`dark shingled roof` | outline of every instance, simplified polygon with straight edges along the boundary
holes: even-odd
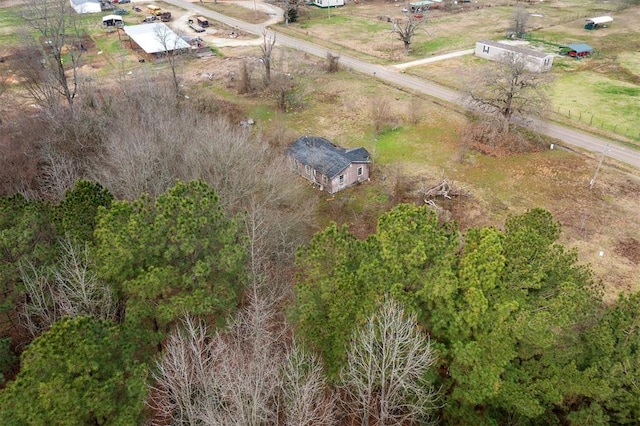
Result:
[[[287,148],[287,153],[301,163],[310,166],[324,175],[333,178],[352,163],[370,163],[370,155],[366,149],[362,147],[350,149],[346,149],[335,145],[325,138],[310,136],[302,136]]]

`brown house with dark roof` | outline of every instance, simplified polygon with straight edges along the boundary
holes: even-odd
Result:
[[[367,150],[361,147],[350,149],[340,147],[321,137],[303,136],[286,149],[292,169],[316,185],[322,190],[332,194],[358,183],[369,180],[371,159]]]

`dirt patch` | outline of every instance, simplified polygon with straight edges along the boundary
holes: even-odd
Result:
[[[617,242],[614,247],[615,253],[627,259],[631,262],[636,265],[640,265],[640,241],[632,237],[628,237],[624,239]]]

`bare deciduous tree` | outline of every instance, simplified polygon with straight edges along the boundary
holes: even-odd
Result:
[[[277,72],[271,79],[271,83],[269,87],[270,91],[275,98],[277,107],[279,110],[284,112],[288,111],[292,103],[291,95],[292,95],[296,87],[293,75],[289,73]]]
[[[327,72],[332,73],[337,72],[339,69],[339,61],[340,57],[339,55],[335,55],[329,52],[327,52]]]
[[[529,14],[523,7],[519,6],[514,9],[514,12],[509,30],[509,34],[517,38],[521,38],[525,35],[527,31],[527,27],[529,20]]]
[[[45,106],[51,106],[54,100],[51,93],[57,93],[65,98],[69,106],[72,106],[78,90],[78,71],[83,50],[81,32],[76,23],[77,13],[72,8],[68,0],[23,0],[23,16],[30,27],[34,30],[35,38],[31,54],[33,61],[40,62],[39,66],[32,69],[21,67],[26,81],[26,86],[35,101]],[[71,71],[71,77],[67,76],[67,70]]]
[[[401,20],[395,19],[392,20],[392,33],[397,34],[398,38],[403,42],[405,55],[409,55],[410,46],[417,31],[426,25],[426,17],[419,18],[415,15],[411,13],[405,13],[405,17]]]
[[[250,425],[277,424],[281,384],[280,372],[284,363],[286,347],[283,342],[282,329],[275,319],[273,306],[260,300],[253,300],[248,308],[237,315],[228,326],[226,332],[207,338],[206,326],[197,324],[190,320],[185,320],[186,329],[174,333],[168,341],[163,357],[158,366],[157,380],[158,386],[154,393],[156,400],[152,402],[165,416],[180,424],[235,425]]]
[[[389,98],[380,98],[371,103],[370,108],[370,112],[372,121],[376,134],[379,134],[392,122],[391,102]]]
[[[316,356],[306,352],[294,342],[286,357],[286,361],[283,368],[282,387],[285,423],[286,426],[300,426],[331,425],[336,424],[334,405],[335,405],[334,395],[330,392],[324,378],[322,364]]]
[[[39,271],[32,265],[23,265],[20,269],[21,277],[26,289],[27,298],[23,307],[22,317],[25,326],[34,337],[48,328],[56,321],[63,317],[92,316],[99,319],[114,319],[117,312],[116,303],[108,286],[98,281],[96,274],[91,271],[88,251],[88,247],[77,247],[68,239],[63,239],[60,244],[61,252],[60,257],[56,265],[47,271]]]
[[[243,61],[240,71],[240,78],[238,84],[238,94],[247,94],[253,92],[253,86],[251,76],[251,72],[248,65],[246,61]]]
[[[284,0],[284,8],[283,6],[285,26],[290,23],[297,22],[299,14],[299,8],[305,3],[301,0]]]
[[[436,394],[430,383],[426,382],[425,375],[434,363],[436,359],[428,337],[418,329],[415,315],[406,315],[402,306],[389,298],[369,318],[363,328],[355,332],[347,355],[348,361],[341,373],[344,393],[348,398],[343,402],[348,415],[360,425],[374,425],[427,424],[435,407]]]
[[[154,30],[155,36],[162,46],[164,50],[163,56],[170,68],[172,77],[173,84],[176,94],[180,94],[180,86],[181,82],[178,73],[178,68],[186,53],[186,48],[180,45],[185,42],[176,34],[172,31],[164,24],[156,23]]]
[[[207,377],[213,362],[218,356],[212,352],[215,348],[210,343],[211,339],[204,324],[190,317],[186,317],[175,331],[169,335],[165,343],[163,355],[152,374],[156,382],[151,394],[152,404],[156,412],[158,424],[189,425],[200,424],[204,403],[214,397],[208,393],[216,390],[207,388]]]
[[[276,41],[276,37],[275,33],[268,34],[266,30],[262,33],[263,37],[263,43],[261,46],[261,60],[265,69],[265,85],[268,86],[271,82],[271,72],[272,64],[271,62],[273,49],[275,45]]]
[[[500,60],[487,67],[484,72],[479,72],[476,78],[472,80],[466,92],[466,98],[471,106],[490,117],[497,123],[503,133],[507,133],[514,119],[523,124],[543,115],[549,108],[549,99],[546,95],[546,91],[552,80],[550,73],[536,72],[531,69],[532,66],[524,55],[510,53],[504,55]]]

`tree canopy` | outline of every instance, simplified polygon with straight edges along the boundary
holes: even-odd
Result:
[[[158,344],[176,318],[186,313],[206,315],[223,318],[236,307],[245,281],[245,245],[236,221],[227,218],[221,208],[215,192],[201,181],[187,183],[179,182],[155,200],[145,195],[134,201],[116,201],[107,209],[100,209],[95,235],[100,277],[110,284],[124,302],[123,320],[137,330],[147,330],[138,336],[149,343]]]
[[[91,424],[110,425],[139,424],[142,418],[146,388],[146,367],[135,362],[131,356],[130,345],[123,339],[118,327],[109,322],[95,320],[89,317],[60,320],[35,340],[21,356],[21,370],[17,378],[0,392],[0,423],[7,425],[50,425],[54,424],[81,425]]]
[[[298,255],[299,281],[292,315],[305,342],[321,352],[331,373],[343,362],[350,335],[385,293],[401,301],[416,314],[440,350],[440,382],[450,402],[443,411],[443,418],[449,422],[483,424],[515,417],[527,423],[564,415],[571,410],[566,401],[592,398],[601,399],[610,393],[606,382],[591,364],[578,364],[580,325],[589,323],[601,301],[588,270],[577,263],[577,255],[556,243],[560,230],[549,213],[539,208],[508,218],[504,230],[493,228],[470,229],[462,235],[453,225],[440,225],[428,207],[401,205],[379,218],[377,233],[362,241],[334,225],[317,235]]]

